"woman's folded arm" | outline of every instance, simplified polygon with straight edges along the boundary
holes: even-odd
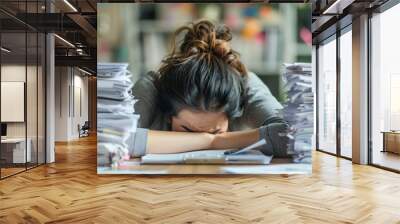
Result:
[[[287,157],[288,141],[287,132],[289,127],[286,122],[281,122],[277,123],[273,123],[254,129],[241,131],[227,132],[218,134],[187,132],[161,131],[138,128],[129,145],[130,156],[139,157],[148,154],[156,154],[177,153],[197,150],[218,149],[231,149],[244,147],[253,143],[261,139],[265,139],[267,144],[259,148],[265,155],[273,155],[279,157]]]
[[[228,149],[245,147],[259,140],[260,136],[259,129],[246,130],[244,131],[227,132],[218,134],[187,132],[161,131],[138,128],[136,133],[129,145],[130,156],[139,157],[148,154],[154,154],[177,153],[197,150],[218,149]]]

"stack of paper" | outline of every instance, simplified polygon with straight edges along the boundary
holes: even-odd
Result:
[[[98,126],[97,130],[98,146],[98,163],[104,165],[111,161],[111,165],[116,166],[122,159],[129,157],[127,141],[136,132],[137,122],[140,116],[134,114],[134,106],[135,100],[131,92],[133,85],[129,71],[127,70],[128,64],[124,63],[98,63],[97,70],[97,108]]]
[[[293,155],[294,162],[312,163],[311,162],[312,140],[314,128],[313,118],[314,106],[313,104],[314,100],[314,96],[312,88],[312,76],[311,72],[312,68],[310,63],[296,63],[292,64],[285,64],[285,70],[283,76],[285,84],[284,88],[285,88],[287,95],[287,100],[284,106],[283,113],[284,119],[290,124],[290,130],[288,134],[290,138],[289,150],[289,154]]]

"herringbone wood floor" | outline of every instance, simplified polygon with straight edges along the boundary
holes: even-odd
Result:
[[[313,174],[308,176],[301,175],[285,176],[151,176],[97,176],[96,171],[96,151],[95,138],[91,137],[80,141],[57,145],[55,164],[40,167],[7,179],[0,181],[0,223],[158,223],[374,223],[400,223],[400,175],[372,167],[353,165],[348,161],[320,153],[314,153]]]

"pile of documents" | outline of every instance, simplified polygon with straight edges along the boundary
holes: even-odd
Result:
[[[288,153],[293,156],[294,162],[303,163],[311,163],[312,141],[314,130],[314,122],[313,124],[314,116],[314,98],[312,76],[312,69],[310,63],[296,63],[292,64],[285,64],[285,68],[283,78],[285,83],[284,87],[287,95],[287,99],[283,111],[283,116],[290,126],[290,130],[288,134],[290,141]]]
[[[130,72],[127,70],[128,64],[124,63],[98,63],[97,68],[97,110],[98,126],[97,130],[98,148],[98,165],[107,165],[118,166],[118,163],[123,160],[129,158],[127,140],[135,134],[139,115],[134,114],[134,108],[135,100],[132,94],[132,90],[133,84],[131,80]]]

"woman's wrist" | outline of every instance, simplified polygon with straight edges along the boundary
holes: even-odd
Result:
[[[214,135],[210,149],[223,149],[238,148],[246,146],[251,144],[259,140],[259,129],[250,129],[252,130],[241,131],[231,132],[227,132],[219,134]]]
[[[202,140],[203,138],[207,145],[208,146],[204,149],[214,149],[215,142],[217,137],[215,134],[212,134],[204,132],[205,133],[201,133],[202,136]]]
[[[222,144],[226,138],[227,133],[222,133],[220,134],[208,134],[212,136],[210,136],[211,142],[209,149],[220,149],[222,148]]]

